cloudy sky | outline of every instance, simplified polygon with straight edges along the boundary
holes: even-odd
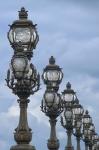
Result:
[[[0,5],[0,68],[0,149],[5,150],[10,149],[11,145],[15,144],[13,137],[13,132],[17,125],[18,124],[19,110],[17,102],[17,97],[13,95],[6,85],[5,80],[6,76],[6,72],[9,66],[10,60],[13,54],[13,49],[11,48],[7,38],[7,33],[9,29],[8,24],[11,24],[13,20],[18,19],[18,11],[23,5],[29,12],[29,17],[33,22],[38,24],[38,31],[40,40],[34,53],[34,58],[33,56],[32,62],[36,67],[38,71],[42,74],[42,70],[48,62],[49,57],[52,55],[56,58],[56,63],[60,65],[63,69],[64,74],[64,78],[62,83],[60,86],[60,93],[65,88],[65,84],[70,81],[74,90],[76,91],[81,104],[85,107],[84,108],[89,110],[91,116],[96,127],[96,130],[99,134],[99,0],[40,0],[11,0],[7,1],[5,0],[1,0]],[[43,94],[45,89],[43,83],[41,85],[41,90],[34,95],[30,97],[31,101],[29,105],[28,113],[30,126],[33,130],[33,139],[32,143],[35,145],[37,150],[47,149],[46,145],[46,141],[49,136],[49,124],[48,119],[40,110],[40,105]],[[66,133],[62,128],[60,124],[60,120],[58,118],[57,133],[58,137],[60,140],[61,150],[65,148],[66,142]]]

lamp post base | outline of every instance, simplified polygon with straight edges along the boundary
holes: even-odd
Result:
[[[12,150],[36,150],[34,146],[27,144],[19,144],[14,146],[13,146],[9,149]]]
[[[65,147],[65,150],[74,150],[74,147]]]
[[[59,148],[59,140],[58,139],[56,140],[48,140],[48,141],[47,145],[49,150],[58,150]]]

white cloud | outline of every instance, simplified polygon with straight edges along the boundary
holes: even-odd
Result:
[[[18,106],[14,106],[16,105],[12,106],[8,109],[8,111],[7,115],[10,117],[18,117],[19,115],[19,111],[20,111]]]
[[[61,131],[58,131],[57,135],[60,140],[63,139],[61,140],[66,140],[66,132],[64,131],[65,132]],[[65,130],[65,129],[64,128],[64,130]]]
[[[0,143],[0,147],[1,149],[5,149],[6,147],[6,141],[3,141],[1,138]]]
[[[29,113],[34,117],[37,119],[38,123],[47,125],[49,128],[49,123],[47,117],[46,115],[45,117],[45,114],[41,112],[40,107],[41,106],[37,106],[35,107],[31,108],[33,109],[29,109]]]
[[[45,115],[42,111],[41,113],[41,107],[40,109],[41,102],[41,98],[42,100],[41,96],[43,92],[42,89],[39,93],[38,91],[38,95],[37,93],[35,97],[35,95],[30,97],[30,102],[28,106],[29,106],[27,110],[28,110],[28,116],[29,114],[33,116],[32,117],[36,118],[38,122],[38,123],[42,123],[48,126],[49,126],[48,119],[47,115],[46,117]],[[8,118],[13,118],[13,117],[15,118],[19,116],[20,109],[19,108],[19,103],[18,105],[17,101],[16,99],[8,109],[6,112],[1,112],[0,115],[5,117]],[[7,96],[7,97],[4,98],[6,99],[8,97],[12,97],[9,95],[9,92],[8,95],[4,95]]]

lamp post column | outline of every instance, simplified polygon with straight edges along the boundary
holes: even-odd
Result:
[[[83,140],[85,143],[85,150],[88,150],[89,149],[90,139],[89,141],[90,131],[90,126],[92,123],[92,119],[89,114],[88,110],[86,110],[84,115],[83,116]]]
[[[80,142],[82,135],[81,131],[82,125],[82,119],[84,111],[84,110],[81,104],[79,104],[79,99],[77,98],[77,94],[75,100],[73,107],[74,122],[75,131],[74,136],[76,136],[77,146],[77,150],[81,150],[80,143]]]
[[[48,141],[47,145],[49,150],[58,150],[59,148],[59,141],[56,136],[56,122],[57,122],[56,118],[52,117],[51,117],[49,121],[50,122],[51,130],[50,135],[50,139]]]
[[[92,150],[92,145],[89,145],[89,150]]]
[[[77,150],[81,150],[80,145],[80,137],[75,138],[77,139]]]
[[[72,134],[72,130],[67,130],[67,145],[65,149],[66,150],[73,150],[74,148],[72,146],[71,136]]]
[[[88,145],[85,141],[85,150],[88,150]]]
[[[19,100],[18,100],[20,107],[20,115],[19,124],[17,128],[16,127],[14,135],[15,141],[16,141],[18,145],[14,146],[11,147],[11,150],[19,150],[21,149],[24,150],[22,149],[26,150],[30,149],[31,150],[35,150],[35,147],[31,145],[29,145],[29,144],[32,139],[32,134],[31,130],[28,125],[27,118],[27,106],[29,102],[29,100],[27,99],[21,99]]]

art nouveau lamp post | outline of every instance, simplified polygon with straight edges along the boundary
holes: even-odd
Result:
[[[72,150],[74,149],[72,145],[72,141],[71,138],[73,131],[73,112],[72,110],[75,98],[75,94],[74,90],[71,89],[71,84],[68,82],[66,86],[66,88],[62,93],[62,95],[64,103],[64,111],[62,116],[61,117],[61,124],[67,131],[67,145],[65,149],[68,150]]]
[[[89,137],[90,131],[89,130],[90,126],[92,123],[92,118],[90,116],[88,111],[86,109],[86,111],[83,117],[83,140],[85,143],[85,150],[88,150],[89,142]]]
[[[10,32],[9,30],[8,36],[10,43],[14,50],[14,54],[11,60],[10,69],[8,69],[6,83],[7,81],[7,85],[11,90],[12,88],[12,92],[19,97],[18,101],[20,108],[20,114],[19,123],[14,133],[14,138],[17,144],[17,145],[11,147],[11,150],[33,150],[36,148],[35,147],[29,144],[31,142],[32,138],[32,131],[29,127],[27,119],[27,108],[29,101],[28,97],[32,94],[39,90],[40,82],[39,74],[37,74],[37,72],[33,64],[29,62],[29,61],[32,56],[32,51],[35,47],[38,41],[38,35],[36,30],[35,25],[33,25],[32,21],[27,20],[27,11],[23,8],[22,7],[20,12],[19,10],[19,20],[15,21],[14,22],[10,27]]]
[[[45,91],[43,99],[41,104],[41,108],[42,112],[43,112],[51,119],[49,120],[51,128],[50,137],[47,144],[49,150],[58,150],[59,146],[59,140],[57,139],[56,132],[56,121],[57,121],[56,119],[60,114],[63,110],[63,105],[60,94],[58,92],[60,82],[61,83],[63,76],[63,74],[61,68],[55,64],[55,60],[53,56],[51,56],[51,58],[49,60],[49,66],[48,64],[44,70],[42,77],[43,80],[46,85],[46,91]]]
[[[93,150],[94,142],[95,129],[95,127],[93,123],[90,125],[89,132],[89,137],[88,135],[89,141],[89,150]]]
[[[94,142],[93,146],[93,150],[98,150],[97,145],[99,138],[98,133],[97,135],[96,131],[92,138],[93,144]]]
[[[80,145],[80,140],[82,136],[81,130],[82,124],[82,118],[84,111],[83,107],[81,107],[83,106],[79,104],[79,101],[77,97],[76,96],[75,102],[73,108],[74,124],[75,130],[74,136],[75,134],[77,141],[77,150],[81,150]]]
[[[95,150],[99,150],[99,134],[98,136],[96,145]]]

